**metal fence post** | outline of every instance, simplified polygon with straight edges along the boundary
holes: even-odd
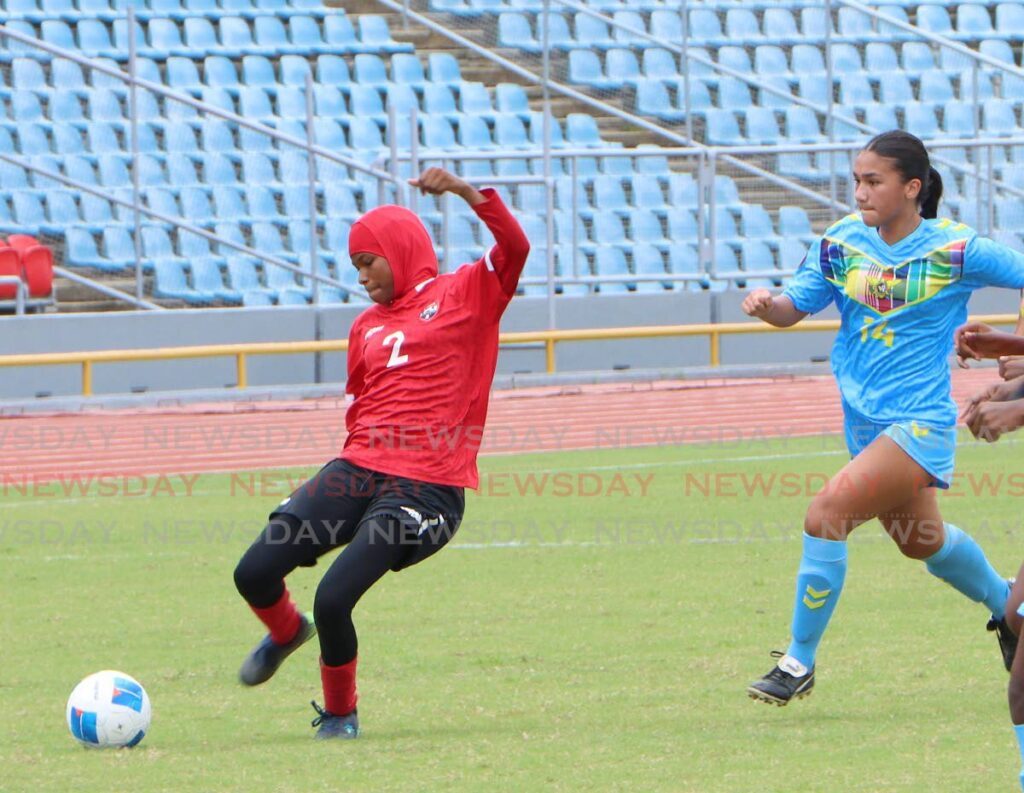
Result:
[[[133,238],[135,258],[135,295],[137,300],[142,300],[144,293],[144,281],[142,263],[143,251],[141,233],[142,214],[140,209],[142,200],[139,159],[140,153],[138,130],[137,63],[136,19],[134,6],[128,5],[127,17],[129,48],[129,101],[131,168],[134,224]]]
[[[307,72],[305,82],[307,142],[310,148],[307,152],[308,180],[308,197],[310,232],[310,239],[309,262],[312,287],[312,301],[315,306],[320,303],[320,283],[317,277],[318,271],[318,246],[319,240],[317,202],[317,182],[316,161],[312,149],[315,144],[313,88],[312,76]]]

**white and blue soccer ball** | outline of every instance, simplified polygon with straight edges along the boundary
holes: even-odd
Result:
[[[68,726],[73,737],[83,745],[93,748],[111,748],[134,747],[141,741],[149,729],[151,720],[151,705],[149,697],[140,683],[132,677],[119,671],[105,670],[90,675],[82,680],[73,690],[68,700],[66,712]]]

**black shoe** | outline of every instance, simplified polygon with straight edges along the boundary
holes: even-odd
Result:
[[[348,715],[336,715],[319,707],[315,701],[310,701],[318,716],[311,721],[311,726],[319,728],[315,736],[317,740],[328,739],[336,739],[349,740],[357,738],[359,733],[359,727],[357,709],[353,709]]]
[[[300,613],[300,626],[294,638],[286,644],[280,645],[273,642],[268,634],[257,644],[243,662],[239,672],[239,681],[248,686],[254,686],[269,680],[288,656],[316,634],[316,628],[311,617]]]
[[[797,663],[780,651],[772,651],[771,657],[781,659],[771,671],[748,687],[747,694],[753,699],[784,707],[791,699],[797,699],[808,696],[812,691],[815,680],[815,671],[813,667],[801,675],[799,666],[792,666]],[[793,671],[788,671],[784,667],[788,667]]]
[[[996,634],[1004,665],[1008,672],[1012,667],[1018,642],[1018,637],[1013,633],[1004,617],[997,620],[993,618],[989,620],[986,627],[988,631],[994,631]]]

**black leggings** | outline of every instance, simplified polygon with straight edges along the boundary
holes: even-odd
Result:
[[[259,609],[273,605],[284,592],[284,578],[298,566],[312,566],[320,556],[342,545],[346,546],[332,563],[316,589],[314,612],[324,664],[337,667],[356,658],[358,645],[351,612],[364,593],[389,570],[398,570],[427,558],[447,543],[461,520],[464,501],[461,489],[423,483],[387,476],[338,460],[328,464],[286,502],[290,513],[274,513],[266,527],[239,562],[233,574],[237,589],[249,604]],[[441,527],[431,532],[410,516],[414,513],[419,520],[441,517]]]
[[[353,538],[333,562],[318,585],[314,602],[314,618],[318,628],[322,659],[326,665],[336,666],[348,663],[356,657],[358,645],[352,614],[355,605],[367,590],[397,564],[402,550],[400,546],[380,541],[380,533],[372,527],[376,521],[386,521],[387,516],[378,516],[360,524]],[[235,570],[235,582],[239,592],[252,605],[258,608],[269,607],[280,598],[284,590],[284,578],[309,558],[310,547],[304,543],[280,541],[286,530],[292,532],[292,536],[302,528],[300,520],[290,515],[279,514],[265,529],[244,555]],[[318,555],[332,549],[322,545]]]

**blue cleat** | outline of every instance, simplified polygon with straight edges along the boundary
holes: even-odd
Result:
[[[253,686],[263,683],[271,678],[285,659],[303,644],[316,635],[316,627],[310,615],[301,614],[299,630],[291,641],[281,646],[272,641],[269,634],[260,641],[245,659],[239,671],[239,679],[244,685]]]
[[[319,728],[315,736],[316,740],[333,739],[350,740],[358,737],[359,727],[357,709],[353,709],[350,713],[342,716],[334,714],[320,707],[314,700],[310,702],[317,713],[317,717],[312,720],[311,726]]]

